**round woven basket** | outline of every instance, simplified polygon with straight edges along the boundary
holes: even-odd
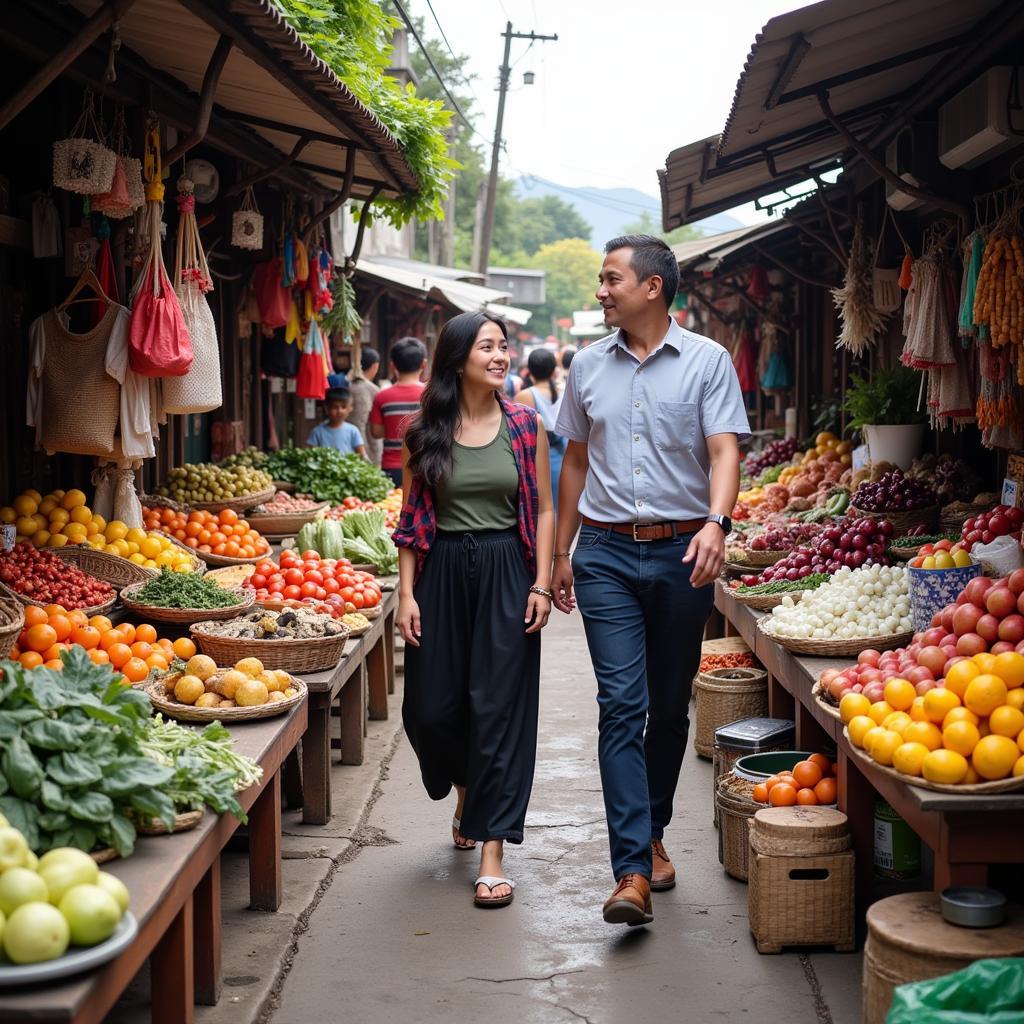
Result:
[[[242,585],[243,581],[253,575],[255,571],[255,566],[247,563],[246,565],[234,567],[226,567],[213,569],[206,573],[207,578],[213,579],[218,585],[232,589]]]
[[[49,602],[36,601],[18,593],[0,582],[0,597],[7,597],[25,607],[35,606],[45,608]],[[79,609],[67,609],[68,611],[81,610],[90,616],[104,614],[113,608],[117,599],[116,594],[108,601],[100,605],[86,607]]]
[[[817,705],[821,708],[828,714],[838,720],[841,720],[841,715],[838,706],[834,704],[827,698],[823,694],[820,682],[815,683],[812,691],[812,695]]]
[[[143,603],[135,600],[135,596],[146,584],[134,584],[122,590],[120,597],[122,603],[125,608],[150,620],[172,623],[191,624],[200,621],[219,621],[234,618],[248,610],[254,604],[255,592],[247,588],[234,588],[239,600],[235,604],[221,608],[209,609],[187,609],[163,607]]]
[[[752,550],[747,547],[745,557],[743,560],[736,560],[736,564],[742,564],[746,563],[753,567],[764,568],[772,566],[790,553],[789,551],[767,550]]]
[[[101,865],[117,859],[119,855],[113,847],[106,847],[90,851],[89,855],[97,865]]]
[[[212,512],[219,512],[226,509],[231,509],[237,512],[243,512],[272,499],[277,488],[271,487],[263,491],[230,499],[208,502],[192,502],[190,508]]]
[[[734,590],[728,592],[738,603],[755,610],[768,611],[781,604],[785,596],[789,596],[795,601],[799,600],[805,590],[798,590],[768,595],[750,595],[739,593]]]
[[[201,708],[181,703],[166,694],[163,678],[159,678],[145,687],[154,708],[167,716],[181,721],[204,722],[219,720],[227,724],[234,722],[258,720],[286,713],[307,698],[307,688],[303,680],[293,677],[290,685],[298,691],[294,696],[257,706],[226,708],[217,707]]]
[[[211,623],[205,621],[194,624],[189,630],[202,651],[220,665],[232,665],[244,657],[256,656],[266,668],[281,669],[294,673],[322,671],[334,668],[341,659],[349,634],[346,626],[342,634],[326,638],[266,640],[217,636],[203,628]]]
[[[138,565],[125,558],[102,551],[95,550],[86,545],[75,545],[52,549],[53,553],[64,561],[75,566],[89,575],[107,582],[117,590],[133,584],[144,583],[156,576],[158,572]]]
[[[288,481],[274,480],[273,485],[276,490],[291,494],[295,493],[296,489],[296,485]]]
[[[792,652],[820,657],[856,655],[868,648],[884,651],[906,645],[913,639],[913,631],[877,636],[829,640],[781,637],[772,632],[765,624],[769,619],[763,618],[757,621],[757,629],[769,639]]]
[[[283,513],[276,514],[252,513],[246,518],[251,527],[257,530],[266,538],[285,537],[294,536],[302,527],[315,519],[318,513],[329,506],[329,502],[324,501],[318,504],[312,509],[303,512]]]
[[[728,875],[742,881],[747,881],[749,870],[749,825],[755,813],[763,806],[752,800],[753,784],[734,775],[730,772],[720,779],[716,793],[719,825],[719,859]]]
[[[768,807],[761,805],[749,827],[750,846],[755,852],[766,856],[801,857],[834,854],[849,849],[852,841],[849,833],[847,816],[831,805],[780,807]]]
[[[711,760],[714,754],[715,732],[719,727],[742,719],[768,715],[767,689],[767,672],[760,668],[719,668],[698,674],[692,683],[696,701],[696,720],[694,748],[700,756]]]
[[[939,518],[940,532],[951,532],[960,533],[964,522],[968,519],[991,510],[993,506],[1000,503],[1000,493],[995,492],[984,496],[987,500],[978,503],[958,502],[953,502],[942,507]]]
[[[15,645],[25,623],[24,606],[19,602],[6,596],[0,598],[0,658],[6,658]]]
[[[156,495],[148,495],[144,494],[139,496],[139,500],[143,507],[162,508],[169,508],[175,511],[187,514],[192,510],[190,504],[177,502],[167,497]]]
[[[356,627],[348,626],[349,632],[349,638],[352,639],[363,635],[368,632],[373,628],[373,624],[370,620],[365,625]]]
[[[887,550],[887,554],[900,561],[909,561],[916,556],[919,546],[912,548],[890,546]]]
[[[875,520],[888,520],[894,525],[894,536],[905,535],[919,525],[923,525],[927,533],[933,533],[937,529],[939,517],[939,506],[935,505],[909,511],[868,512],[851,505],[848,510],[850,515]]]
[[[198,551],[196,553],[206,564],[216,566],[225,566],[254,565],[272,556],[269,550],[265,553],[247,558],[234,557]]]
[[[205,808],[180,813],[176,815],[173,827],[169,831],[163,821],[159,819],[152,819],[144,820],[140,818],[134,818],[133,823],[138,834],[148,836],[155,836],[188,831],[195,828],[204,817]]]
[[[760,567],[747,563],[743,563],[727,560],[724,564],[723,569],[723,573],[728,576],[738,576],[750,574],[757,574]]]

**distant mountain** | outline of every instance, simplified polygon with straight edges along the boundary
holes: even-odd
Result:
[[[592,226],[591,243],[599,250],[608,239],[621,233],[623,228],[642,219],[645,212],[653,218],[655,229],[661,225],[661,200],[633,188],[614,188],[570,187],[523,175],[516,183],[517,194],[522,198],[554,195],[569,203]],[[718,214],[695,223],[694,227],[709,235],[736,229],[744,226],[742,222],[728,214]]]

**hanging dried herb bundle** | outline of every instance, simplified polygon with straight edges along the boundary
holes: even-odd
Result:
[[[873,268],[871,256],[865,243],[862,220],[858,219],[855,225],[843,287],[832,290],[833,299],[842,321],[842,329],[837,340],[837,347],[846,349],[855,356],[860,356],[873,345],[884,324],[885,316],[875,307],[873,292]]]

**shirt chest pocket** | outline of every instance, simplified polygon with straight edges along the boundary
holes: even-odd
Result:
[[[665,451],[674,451],[692,448],[694,443],[697,417],[697,403],[672,402],[658,400],[657,405],[656,434],[655,440],[658,448]]]

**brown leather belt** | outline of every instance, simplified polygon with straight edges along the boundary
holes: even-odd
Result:
[[[609,529],[614,532],[631,536],[635,542],[647,542],[671,538],[677,534],[689,533],[694,532],[706,525],[707,520],[702,519],[674,522],[664,522],[647,524],[633,523],[626,524],[622,523],[611,524],[596,521],[584,515],[581,521],[586,525],[602,529]]]

